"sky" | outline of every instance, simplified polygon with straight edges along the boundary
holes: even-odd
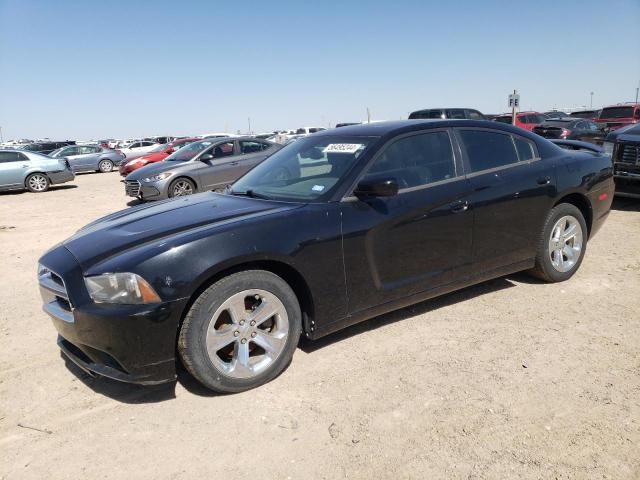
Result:
[[[489,0],[421,1],[250,1],[142,1],[0,0],[0,124],[4,140],[19,138],[94,139],[248,131],[249,117],[254,132],[366,120],[368,107],[374,120],[405,119],[412,110],[446,106],[475,108],[487,114],[507,111],[507,95],[516,88],[521,96],[521,108],[540,111],[589,107],[593,91],[593,107],[633,100],[640,81],[640,0],[538,0],[523,2]]]

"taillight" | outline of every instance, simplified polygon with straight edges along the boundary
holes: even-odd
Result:
[[[570,135],[571,131],[565,128],[562,128],[562,131],[560,136],[563,138],[565,138]]]

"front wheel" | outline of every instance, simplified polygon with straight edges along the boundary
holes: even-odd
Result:
[[[113,163],[109,160],[101,160],[99,163],[98,168],[101,173],[107,173],[112,171],[114,167]]]
[[[251,389],[270,381],[283,371],[290,362],[298,343],[301,332],[301,310],[296,296],[291,288],[282,278],[268,271],[249,270],[228,276],[212,285],[198,297],[185,317],[178,339],[178,350],[186,368],[198,381],[211,390],[228,393]]]
[[[190,195],[195,193],[196,189],[195,184],[191,180],[184,178],[178,178],[170,184],[168,193],[169,197],[174,197]]]
[[[536,264],[531,273],[547,282],[560,282],[568,279],[575,274],[582,262],[586,250],[588,231],[584,217],[578,208],[571,204],[564,203],[556,206],[549,213],[545,222],[536,257]]]
[[[50,185],[50,181],[46,175],[41,173],[35,173],[28,176],[25,182],[27,189],[31,192],[36,193],[40,193],[44,192],[48,190]]]

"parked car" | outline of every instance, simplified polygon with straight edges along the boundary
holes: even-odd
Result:
[[[544,112],[542,115],[547,119],[551,120],[555,119],[559,119],[568,118],[569,114],[566,113],[561,111],[555,110],[551,110],[553,111]]]
[[[603,109],[600,109],[596,110],[586,110],[576,111],[572,112],[569,116],[575,118],[579,118],[586,119],[594,121],[597,121],[602,110]]]
[[[125,194],[145,200],[157,200],[180,196],[190,195],[197,192],[218,189],[222,189],[277,150],[282,146],[267,141],[244,137],[236,138],[212,139],[195,142],[170,156],[162,162],[145,166],[129,174],[125,180]]]
[[[159,144],[165,144],[173,142],[176,138],[171,136],[154,136],[150,137],[146,137],[142,140],[149,141]]]
[[[432,109],[425,109],[412,112],[409,116],[409,119],[463,119],[486,120],[486,118],[482,113],[477,110],[468,108],[434,108]]]
[[[561,139],[576,140],[598,144],[602,144],[604,140],[605,134],[598,126],[597,124],[589,120],[568,117],[563,119],[548,120],[533,128],[533,132],[543,137],[551,139]]]
[[[51,152],[49,156],[53,158],[66,158],[74,172],[80,172],[95,171],[105,173],[110,172],[124,160],[123,154],[118,151],[96,145],[75,145],[61,148]]]
[[[515,126],[527,130],[531,131],[538,125],[546,121],[546,118],[541,114],[537,112],[518,112],[516,115],[516,122]],[[508,113],[510,114],[505,114],[495,117],[494,121],[507,124],[512,124],[512,114]]]
[[[640,124],[633,124],[614,130],[607,135],[603,146],[606,152],[612,159],[615,179],[616,191],[616,195],[635,198],[640,198]]]
[[[22,145],[14,147],[17,149],[30,152],[39,153],[43,155],[46,155],[59,148],[70,145],[73,145],[77,142],[71,141],[48,141],[46,142],[36,142]]]
[[[635,124],[640,122],[640,104],[632,103],[616,105],[603,108],[598,119],[598,123],[601,128],[605,128],[609,131],[631,124]]]
[[[119,150],[124,154],[127,161],[133,160],[133,159],[141,157],[148,153],[155,148],[158,144],[152,141],[147,141],[144,140],[140,141],[136,141]]]
[[[34,152],[14,150],[1,150],[0,155],[0,190],[28,190],[35,193],[39,193],[47,191],[51,185],[64,183],[74,180],[74,175],[66,159],[54,159]]]
[[[160,144],[158,145],[148,153],[139,158],[120,163],[119,171],[122,176],[126,176],[133,171],[146,165],[152,163],[156,163],[165,160],[170,155],[178,151],[185,146],[198,140],[194,138],[186,138],[166,144]]]
[[[282,372],[291,360],[302,333],[312,340],[372,317],[476,283],[527,269],[549,283],[570,279],[582,262],[588,241],[598,232],[608,215],[613,197],[613,176],[609,157],[565,150],[532,133],[503,124],[468,120],[440,121],[401,121],[346,127],[310,135],[278,151],[233,184],[226,194],[206,193],[114,213],[87,226],[40,258],[38,273],[45,311],[52,317],[62,352],[84,370],[123,381],[152,385],[176,378],[177,355],[197,380],[212,390],[235,393],[268,382]]]
[[[301,127],[303,128],[298,128],[295,133],[297,135],[307,135],[315,133],[326,130],[326,128],[322,127]]]

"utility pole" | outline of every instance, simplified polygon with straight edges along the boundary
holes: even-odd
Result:
[[[370,111],[368,107],[366,107],[367,115],[367,123],[370,123],[371,121],[371,116]]]
[[[249,116],[248,118],[248,128],[249,128],[248,132],[250,135],[251,131],[251,120]]]
[[[514,89],[513,95],[512,110],[512,125],[516,125],[516,106],[517,90]]]
[[[3,139],[2,130],[2,126],[0,126],[0,143],[4,143]]]
[[[593,109],[593,98],[594,92],[592,92],[594,91],[590,92],[590,109]]]
[[[636,92],[635,101],[636,105],[638,102],[640,87],[640,80],[637,88],[636,86]]]

